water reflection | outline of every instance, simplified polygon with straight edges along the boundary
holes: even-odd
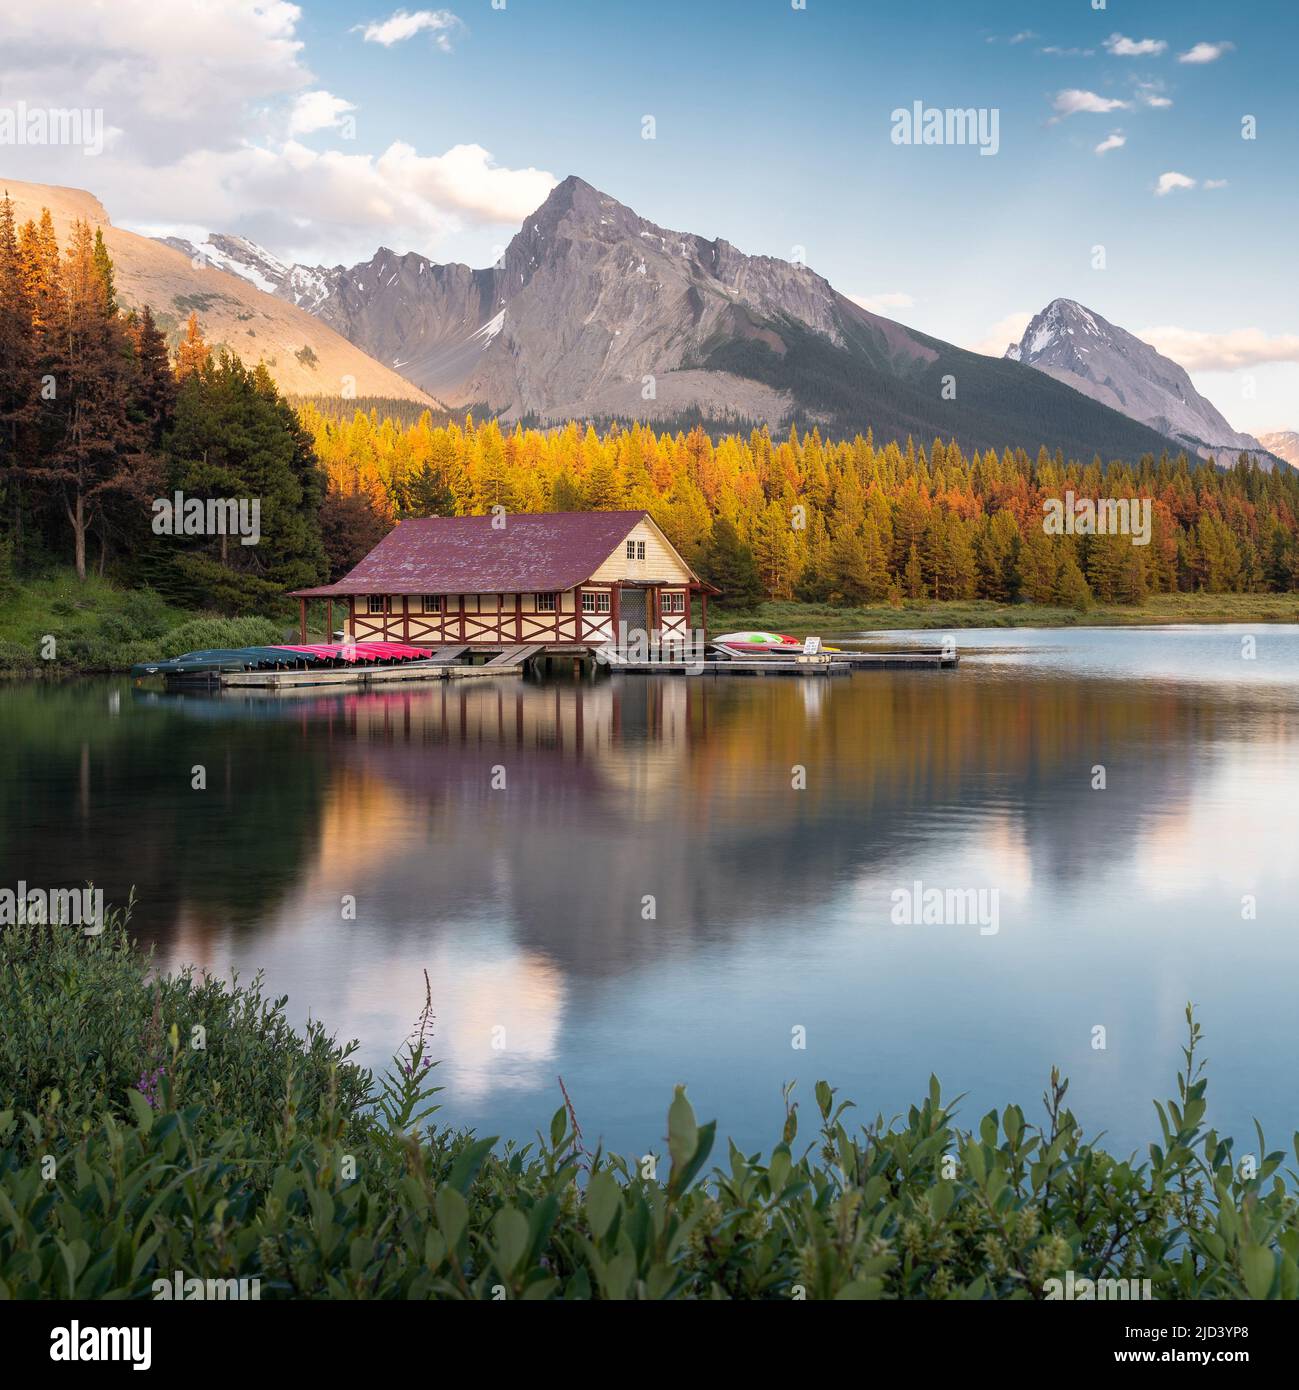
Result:
[[[688,1080],[701,1108],[747,1145],[771,1137],[783,1079],[829,1077],[873,1109],[895,1110],[919,1093],[931,1068],[984,1105],[1035,1096],[1052,1061],[1073,1070],[1080,1111],[1134,1144],[1148,1133],[1148,1103],[1172,1078],[1182,1003],[1192,996],[1205,1008],[1223,1126],[1257,1113],[1276,1130],[1298,1115],[1284,1062],[1297,1042],[1285,975],[1296,964],[1291,806],[1296,788],[1296,629],[1283,629],[1266,680],[1243,677],[1238,661],[1214,682],[1167,679],[1168,649],[1155,639],[1147,678],[1130,673],[1130,633],[1049,645],[1028,634],[961,635],[989,649],[954,673],[876,672],[836,681],[609,678],[593,683],[464,682],[370,694],[166,698],[96,682],[0,692],[10,752],[1,781],[4,881],[91,878],[116,899],[133,883],[142,898],[137,927],[166,963],[265,972],[272,987],[380,1060],[402,1039],[422,1000],[422,968],[432,977],[448,1114],[489,1131],[528,1135],[553,1110],[555,1073],[564,1073],[586,1129],[632,1149],[658,1141],[671,1083]],[[888,894],[913,881],[1000,891],[1000,929],[892,926]],[[1191,656],[1204,668],[1234,635],[1201,631]],[[1089,1046],[1097,1022],[1113,1039],[1103,1054]],[[206,768],[207,790],[191,789],[193,767]],[[807,1050],[790,1047],[794,1027],[807,1029]]]

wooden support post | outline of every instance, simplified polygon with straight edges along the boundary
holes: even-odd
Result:
[[[306,615],[307,603],[305,597],[300,598],[300,643],[305,645],[307,637],[307,619]]]
[[[707,590],[701,591],[701,625],[703,636],[703,640],[707,642]]]
[[[333,602],[332,597],[327,597],[326,602],[326,642],[329,643],[333,641]]]

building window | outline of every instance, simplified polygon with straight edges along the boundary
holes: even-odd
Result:
[[[626,543],[626,557],[629,561],[635,559],[635,554],[636,542],[629,539]]]
[[[553,613],[557,611],[556,593],[540,593],[536,595],[536,612]]]
[[[583,592],[582,597],[582,612],[589,614],[606,614],[611,612],[611,596],[606,590],[602,592]]]
[[[442,597],[439,595],[426,595],[422,595],[422,611],[426,614],[437,614],[442,612]]]
[[[646,557],[646,543],[642,540],[636,542],[636,553],[635,558],[639,561],[644,561]]]
[[[369,615],[382,615],[388,612],[387,596],[379,595],[368,595],[368,608],[367,610]]]
[[[686,594],[678,592],[668,592],[663,595],[663,612],[671,614],[684,614],[686,610],[685,605]]]

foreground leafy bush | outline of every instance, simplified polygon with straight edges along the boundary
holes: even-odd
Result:
[[[391,1072],[377,1083],[316,1027],[298,1038],[259,986],[227,988],[189,975],[151,980],[120,919],[98,939],[52,929],[0,933],[0,1078],[6,1108],[0,1120],[0,1296],[150,1297],[153,1280],[260,1278],[262,1298],[1043,1298],[1055,1277],[1149,1279],[1153,1297],[1293,1298],[1299,1295],[1299,1219],[1276,1152],[1246,1161],[1204,1124],[1206,1084],[1195,1056],[1201,1035],[1188,1009],[1190,1033],[1176,1099],[1157,1106],[1161,1137],[1140,1164],[1087,1144],[1064,1102],[1067,1084],[1052,1076],[1043,1125],[1029,1126],[1017,1105],[984,1116],[974,1132],[961,1131],[936,1082],[904,1119],[849,1129],[850,1106],[817,1083],[818,1137],[798,1153],[798,1108],[789,1103],[783,1136],[767,1158],[730,1147],[724,1166],[707,1173],[715,1126],[698,1124],[681,1087],[668,1109],[668,1154],[634,1164],[587,1148],[568,1104],[554,1112],[547,1139],[521,1148],[425,1125],[431,1112],[430,1003]]]

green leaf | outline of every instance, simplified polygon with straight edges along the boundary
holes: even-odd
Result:
[[[469,1144],[455,1161],[446,1180],[447,1184],[461,1194],[467,1193],[485,1158],[497,1141],[496,1136]]]
[[[833,1090],[825,1080],[818,1080],[815,1085],[814,1091],[817,1104],[823,1118],[828,1118],[833,1104]]]
[[[622,1199],[621,1187],[613,1176],[604,1170],[591,1175],[588,1185],[585,1200],[587,1220],[593,1235],[597,1240],[602,1239],[608,1231]]]
[[[454,1248],[458,1243],[468,1223],[468,1205],[459,1191],[452,1187],[444,1185],[438,1189],[434,1202],[439,1228],[446,1240],[448,1248]]]
[[[1275,1273],[1275,1257],[1268,1248],[1256,1245],[1245,1245],[1241,1252],[1241,1262],[1246,1288],[1251,1298],[1261,1300],[1266,1299],[1271,1288]]]
[[[148,1134],[153,1127],[154,1112],[148,1101],[139,1090],[132,1088],[128,1090],[128,1100],[136,1122],[137,1127],[142,1134]]]
[[[668,1113],[668,1140],[673,1172],[681,1168],[690,1161],[694,1154],[698,1139],[698,1128],[694,1111],[688,1100],[683,1086],[677,1086]]]
[[[715,1139],[716,1121],[710,1121],[698,1130],[696,1148],[693,1156],[679,1172],[674,1170],[670,1177],[669,1192],[674,1197],[682,1195],[693,1181],[709,1157]]]
[[[493,1222],[493,1228],[496,1244],[495,1257],[498,1270],[505,1276],[512,1276],[527,1251],[529,1243],[529,1230],[527,1218],[515,1207],[505,1207],[498,1212]]]
[[[561,1106],[556,1111],[552,1117],[550,1128],[551,1147],[558,1150],[565,1135],[567,1127],[567,1113],[565,1107]]]
[[[929,1193],[929,1204],[935,1222],[942,1222],[952,1207],[955,1197],[955,1188],[951,1182],[939,1181]]]

